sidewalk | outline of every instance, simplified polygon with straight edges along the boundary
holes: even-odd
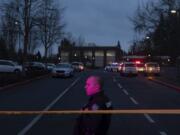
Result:
[[[43,74],[45,75],[38,76],[31,78],[27,78],[25,79],[23,78],[20,80],[5,84],[5,85],[0,86],[0,91],[3,90],[17,86],[26,84],[36,80],[40,80],[41,79],[49,76],[51,74]]]
[[[175,85],[179,87],[180,87],[180,76],[178,76],[178,73],[176,68],[174,67],[166,67],[162,68],[161,72],[161,76],[156,78],[158,79],[165,82]]]
[[[165,67],[167,68],[162,68],[161,73],[161,74],[159,77],[151,78],[148,79],[154,82],[158,83],[162,85],[164,85],[171,88],[176,89],[178,91],[180,91],[180,78],[177,73],[177,71],[175,67]]]

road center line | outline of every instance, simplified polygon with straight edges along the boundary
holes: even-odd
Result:
[[[159,135],[167,135],[167,133],[163,131],[158,132],[161,134]]]
[[[149,114],[144,114],[145,118],[151,123],[155,123],[155,122],[151,117]]]
[[[118,86],[121,90],[122,88],[121,84],[119,84],[118,82]]]
[[[135,104],[138,105],[139,103],[132,97],[130,97],[131,101]]]
[[[113,78],[113,81],[116,82],[116,80],[117,79]]]
[[[52,101],[44,110],[43,108],[43,111],[47,111],[53,107],[56,102],[57,104],[57,101],[61,99],[70,89],[70,88],[76,84],[80,78],[81,77],[78,78],[68,87],[61,93],[60,94],[57,98]],[[27,133],[41,118],[43,115],[44,114],[40,114],[38,115],[24,128],[17,134],[19,135],[23,135]]]
[[[122,91],[127,95],[129,95],[128,91],[124,89]]]

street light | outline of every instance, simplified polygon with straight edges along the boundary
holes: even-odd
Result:
[[[19,50],[21,45],[20,46],[21,42],[20,44],[20,22],[19,21],[15,21],[15,25],[19,26],[18,27],[18,36],[19,46]]]
[[[147,48],[146,51],[148,52],[145,52],[149,55],[147,55],[150,59],[151,57],[151,55],[153,46],[153,42],[152,39],[153,41],[152,36],[146,36],[145,39],[145,43]]]
[[[170,12],[170,13],[175,15],[176,14],[178,18],[179,16],[179,10],[172,9]]]
[[[176,14],[178,12],[176,10],[172,10],[170,11],[172,14]]]
[[[148,36],[146,36],[146,39],[150,39],[150,37]]]

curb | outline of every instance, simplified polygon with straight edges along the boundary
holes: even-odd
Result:
[[[180,92],[180,87],[176,86],[172,84],[161,81],[153,78],[149,78],[147,79],[154,82],[165,86],[176,90]]]
[[[47,75],[40,76],[27,80],[20,82],[14,83],[1,87],[0,86],[0,91],[3,90],[17,86],[26,84],[36,80],[38,80],[49,76],[49,74],[45,74]]]

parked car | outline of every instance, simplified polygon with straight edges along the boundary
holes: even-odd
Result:
[[[120,71],[121,66],[120,63],[112,63],[111,66],[111,71],[116,72]]]
[[[18,63],[8,60],[0,60],[0,72],[3,73],[1,72],[6,73],[16,73],[17,74],[22,72],[22,66],[17,64]]]
[[[123,75],[137,75],[138,73],[137,67],[135,63],[133,62],[125,62],[122,64],[121,73]]]
[[[53,68],[52,73],[52,77],[59,77],[57,76],[65,77],[69,77],[74,75],[74,69],[71,64],[67,63],[60,63],[58,64]]]
[[[120,71],[121,67],[121,63],[115,63],[117,62],[109,64],[104,68],[107,72],[108,71],[116,72]]]
[[[81,62],[72,62],[72,65],[75,71],[79,71],[79,72],[84,70],[84,64]]]
[[[104,69],[106,71],[111,71],[111,64],[107,64]]]
[[[42,74],[47,72],[47,70],[45,66],[46,65],[40,62],[26,62],[25,65],[25,69],[26,73],[31,74]]]
[[[160,75],[160,67],[158,63],[156,62],[149,62],[144,64],[146,65],[145,66],[144,75]]]
[[[47,69],[50,73],[52,71],[55,66],[55,64],[51,63],[47,63]]]

